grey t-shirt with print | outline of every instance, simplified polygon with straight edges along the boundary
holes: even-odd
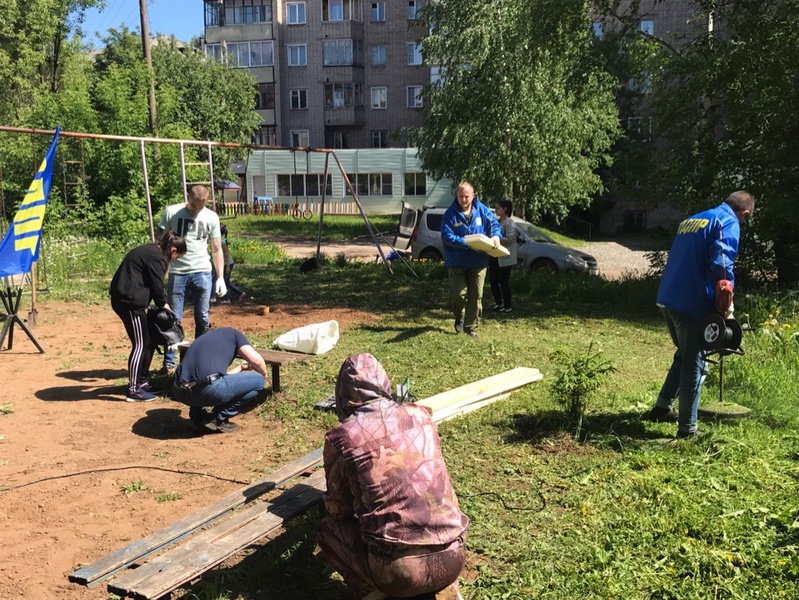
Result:
[[[163,213],[158,227],[159,231],[172,230],[186,239],[187,251],[184,256],[171,263],[170,272],[176,274],[211,272],[211,262],[208,247],[210,239],[221,238],[219,215],[205,207],[195,217],[186,208],[184,203],[168,206]]]

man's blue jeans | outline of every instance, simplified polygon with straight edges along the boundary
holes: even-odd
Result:
[[[661,307],[661,311],[666,321],[673,343],[677,348],[672,363],[657,399],[656,406],[669,409],[673,407],[675,399],[679,398],[678,431],[688,434],[696,432],[698,409],[702,386],[707,373],[707,367],[700,344],[701,322],[690,319],[666,307]]]
[[[182,322],[183,318],[185,294],[191,292],[194,309],[195,333],[195,339],[204,333],[209,329],[209,319],[210,301],[212,290],[212,278],[211,271],[185,274],[169,274],[167,286],[167,301],[172,310]],[[164,365],[168,367],[175,367],[175,352],[167,350],[164,355]]]
[[[199,420],[205,413],[202,407],[213,407],[213,414],[220,419],[227,419],[238,414],[242,407],[255,399],[260,391],[265,385],[265,378],[259,373],[251,371],[222,376],[204,388],[197,394],[191,397],[189,416],[194,420]]]

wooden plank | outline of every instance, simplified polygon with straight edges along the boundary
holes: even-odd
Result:
[[[473,402],[499,395],[541,379],[540,371],[533,368],[519,367],[502,373],[420,400],[416,404],[426,407],[432,414],[442,408],[466,402]]]
[[[309,359],[311,355],[286,351],[266,350],[256,350],[257,353],[261,355],[268,364],[273,364],[282,365],[297,361]]]
[[[189,515],[152,534],[70,574],[69,581],[87,585],[92,585],[110,577],[135,562],[154,553],[220,518],[231,511],[271,490],[307,470],[321,463],[323,449],[319,448],[292,462],[251,484],[220,499],[204,509]]]
[[[250,506],[228,521],[200,534],[185,544],[169,551],[140,567],[122,574],[108,585],[108,591],[115,594],[146,600],[159,598],[180,586],[195,579],[203,573],[281,526],[288,520],[300,514],[320,501],[325,487],[325,473],[319,470],[274,500]]]
[[[448,407],[434,412],[432,418],[436,423],[440,423],[456,417],[461,416],[500,400],[508,397],[510,393],[505,393],[475,402]]]

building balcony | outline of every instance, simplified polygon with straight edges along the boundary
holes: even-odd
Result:
[[[365,109],[362,107],[326,107],[324,111],[325,126],[361,126],[365,124]]]

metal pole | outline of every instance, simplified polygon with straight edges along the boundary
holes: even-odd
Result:
[[[215,188],[214,175],[212,153],[212,149],[210,144],[207,145],[208,159],[208,165],[209,171],[211,192],[212,208],[216,213],[215,192]],[[223,195],[222,201],[224,204],[224,189],[222,189]]]
[[[320,259],[321,251],[321,241],[323,226],[323,220],[325,209],[326,188],[329,166],[329,158],[330,154],[326,153],[323,179],[322,186],[322,190],[319,223],[318,227],[317,244],[316,256],[317,264]]]
[[[184,198],[184,202],[187,202],[187,190],[186,173],[185,164],[184,145],[181,141],[179,145],[180,154],[181,168],[182,182]]]
[[[144,181],[145,193],[148,211],[148,215],[150,228],[151,241],[155,242],[154,226],[154,222],[151,201],[149,185],[144,141],[140,141],[140,149],[142,162]]]

